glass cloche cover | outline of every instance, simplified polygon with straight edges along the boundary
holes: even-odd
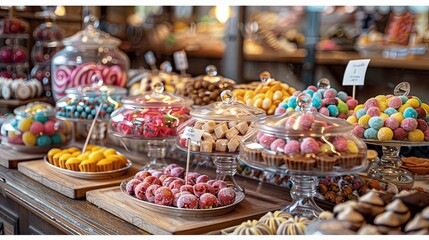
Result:
[[[123,106],[111,114],[110,131],[115,135],[125,137],[140,139],[164,139],[176,136],[176,128],[185,121],[189,119],[189,113],[193,100],[178,96],[164,91],[164,86],[160,81],[153,84],[153,91],[138,95],[129,97],[122,100]]]
[[[353,125],[342,119],[328,117],[317,112],[310,112],[311,102],[311,97],[307,94],[299,94],[297,100],[300,112],[288,112],[281,115],[265,117],[255,122],[254,126],[255,130],[247,134],[241,139],[242,143],[239,156],[242,161],[247,164],[265,169],[270,169],[275,172],[284,173],[294,173],[310,175],[338,175],[350,171],[354,172],[362,170],[366,167],[367,163],[366,158],[366,146],[364,142],[353,134],[351,132]]]
[[[244,135],[253,130],[253,122],[258,119],[265,116],[265,112],[257,108],[251,107],[235,101],[233,94],[230,90],[224,90],[221,95],[222,101],[214,103],[194,109],[190,113],[192,118],[178,128],[178,139],[180,147],[185,148],[187,147],[187,139],[181,138],[182,133],[183,134],[186,127],[191,127],[202,130],[204,131],[201,142],[195,142],[191,141],[191,151],[204,153],[227,154],[234,154],[238,153],[240,140]]]
[[[68,122],[59,120],[55,118],[55,109],[51,104],[40,102],[35,102],[19,107],[14,110],[15,117],[6,121],[2,126],[1,130],[2,140],[2,144],[9,146],[17,150],[32,152],[47,152],[52,146],[64,146],[70,143],[73,139],[71,126]]]

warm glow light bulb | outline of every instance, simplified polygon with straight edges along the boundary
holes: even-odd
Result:
[[[215,15],[218,21],[224,24],[229,18],[231,14],[231,10],[230,6],[224,5],[220,6],[216,6],[215,9]]]

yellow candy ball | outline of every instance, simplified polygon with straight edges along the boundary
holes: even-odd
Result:
[[[420,106],[420,104],[418,100],[413,98],[410,99],[405,103],[410,105],[414,108],[416,108]]]
[[[33,118],[23,118],[25,119],[21,119],[18,123],[18,129],[23,132],[28,131],[29,131],[31,126],[34,121]]]
[[[400,124],[404,118],[402,113],[400,112],[396,113],[395,113],[390,116],[394,118],[398,121],[399,125]]]
[[[387,119],[387,118],[390,116],[385,113],[380,113],[380,117],[384,120],[383,121]]]
[[[377,134],[378,140],[383,141],[388,141],[392,140],[393,136],[393,132],[390,128],[386,127],[381,127],[383,128],[380,128]]]
[[[369,126],[368,122],[371,117],[372,116],[366,115],[362,116],[358,121],[358,123],[361,127],[365,128],[369,128]]]
[[[421,106],[426,112],[427,115],[429,112],[429,105],[425,103],[422,103]]]
[[[417,142],[422,142],[424,139],[424,133],[419,129],[414,129],[416,130],[409,131],[408,134],[408,141]]]
[[[28,146],[34,146],[36,145],[37,137],[37,136],[28,131],[29,132],[24,132],[23,137],[22,135],[22,140],[25,145]]]
[[[400,107],[399,107],[398,111],[402,113],[403,113],[406,108],[411,107],[412,107],[410,104],[406,103],[404,104]]]
[[[347,150],[350,152],[354,153],[358,153],[359,151],[358,147],[356,145],[353,141],[349,140],[347,140]]]
[[[326,143],[325,143],[321,145],[319,149],[319,152],[324,153],[328,153],[328,154],[333,152],[333,146],[330,145]]]
[[[380,111],[383,112],[388,108],[388,106],[387,102],[379,102],[378,106],[379,106]]]
[[[347,119],[348,122],[353,124],[358,122],[358,120],[356,116],[349,116]]]
[[[104,158],[104,157],[103,153],[96,151],[98,152],[94,152],[90,154],[88,159],[92,161],[96,161],[95,162],[100,160]]]
[[[364,108],[364,104],[360,104],[358,105],[354,108],[354,112],[356,112],[360,109]]]
[[[379,95],[374,98],[376,99],[380,102],[386,102],[387,100],[387,96],[385,95]]]

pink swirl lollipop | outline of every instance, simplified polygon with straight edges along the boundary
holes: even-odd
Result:
[[[70,79],[72,83],[72,87],[91,83],[87,80],[90,79],[95,72],[102,74],[101,73],[98,69],[96,64],[94,63],[84,63],[73,70],[70,76]]]
[[[64,66],[60,66],[55,70],[54,77],[54,82],[53,86],[54,88],[53,90],[54,96],[57,100],[58,99],[66,95],[65,94],[64,92],[67,87],[69,87],[70,81],[70,75],[72,71],[72,69],[67,66],[62,65]]]

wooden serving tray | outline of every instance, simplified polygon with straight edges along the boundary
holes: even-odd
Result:
[[[274,198],[270,196],[263,197],[260,193],[246,191],[245,199],[235,207],[233,211],[217,217],[178,217],[151,211],[137,205],[136,202],[124,195],[118,186],[114,187],[89,191],[86,194],[86,199],[93,204],[134,225],[152,234],[201,234],[225,228],[239,224],[248,219],[254,219],[260,217],[269,211],[277,210],[286,205],[285,200]]]
[[[1,146],[0,149],[0,165],[1,165],[7,168],[17,168],[18,163],[23,161],[34,160],[44,158],[42,157],[47,154],[43,153],[35,153],[31,154],[14,150],[10,148],[5,146]]]
[[[45,164],[43,160],[35,160],[37,161],[20,162],[18,165],[18,171],[38,182],[72,199],[76,199],[85,197],[86,191],[114,186],[119,186],[122,181],[133,176],[141,169],[140,165],[133,164],[126,174],[115,178],[100,180],[93,180],[81,179],[63,174],[54,170]]]

